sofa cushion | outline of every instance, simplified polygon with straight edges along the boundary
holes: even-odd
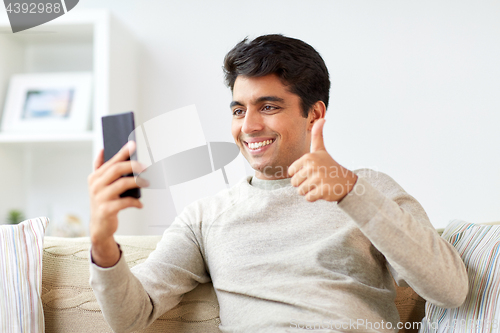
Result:
[[[467,269],[469,282],[469,291],[464,303],[459,308],[447,309],[438,307],[429,303],[426,306],[426,315],[422,323],[422,333],[433,332],[498,332],[500,324],[500,309],[498,305],[500,300],[500,225],[485,225],[469,223],[459,220],[453,220],[445,229],[442,236],[456,248],[463,260]]]
[[[89,283],[89,254],[90,242],[88,237],[82,238],[72,238],[46,237],[45,242],[43,260],[43,282],[42,299],[45,316],[45,325],[47,332],[86,332],[112,332],[104,319]],[[181,303],[160,317],[150,326],[141,332],[196,332],[219,333],[219,309],[215,293],[211,283],[197,285],[195,289],[184,295]],[[121,246],[127,264],[131,267],[144,261],[159,241],[162,236],[116,236],[116,240]]]
[[[40,297],[42,280],[42,250],[45,231],[49,221],[45,216],[24,221],[16,225],[0,225],[0,332],[44,332],[44,319],[42,305]]]

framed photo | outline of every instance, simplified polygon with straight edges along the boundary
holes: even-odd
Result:
[[[11,77],[0,129],[4,132],[48,132],[52,133],[61,132],[83,132],[89,129],[90,121],[91,90],[92,80],[92,73],[85,72],[81,73],[59,73],[37,74],[18,74]]]

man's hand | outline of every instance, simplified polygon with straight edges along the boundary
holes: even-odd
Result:
[[[339,201],[347,195],[352,189],[358,177],[351,171],[343,167],[334,160],[325,149],[323,137],[323,127],[326,119],[322,118],[314,123],[311,133],[311,152],[304,155],[293,163],[288,170],[289,175],[292,176],[291,183],[293,186],[298,187],[299,194],[305,196],[306,200],[313,202],[319,199],[327,200],[332,202]]]
[[[91,213],[90,228],[90,236],[92,244],[92,258],[96,264],[102,267],[110,267],[116,264],[120,257],[119,249],[113,237],[118,227],[118,220],[117,216],[119,211],[129,207],[143,208],[142,204],[137,198],[129,197],[120,198],[120,194],[129,189],[138,187],[134,177],[120,177],[123,175],[139,171],[143,172],[144,167],[138,161],[127,161],[130,155],[135,149],[135,142],[130,141],[114,156],[104,164],[104,151],[101,150],[94,164],[94,172],[88,176],[88,181],[90,200]],[[137,179],[140,186],[148,186],[146,181],[138,177]]]

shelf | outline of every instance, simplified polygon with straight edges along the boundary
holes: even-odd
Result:
[[[6,13],[0,13],[0,119],[2,118],[3,108],[10,78],[16,74],[27,73],[92,72],[93,78],[89,131],[83,132],[0,132],[0,169],[5,176],[0,193],[0,218],[6,215],[9,209],[20,209],[28,216],[48,216],[51,220],[52,227],[61,226],[67,214],[77,215],[88,228],[90,209],[87,178],[93,169],[94,160],[102,148],[102,134],[101,117],[125,110],[137,110],[136,85],[137,77],[135,40],[123,23],[113,18],[109,11],[80,9],[68,13],[54,20],[28,30],[13,34]],[[134,229],[140,219],[129,211],[120,215],[121,234],[145,233],[142,229]]]
[[[92,43],[93,39],[93,26],[84,24],[78,25],[69,25],[65,26],[61,25],[50,25],[48,24],[32,28],[28,30],[19,32],[13,35],[9,26],[0,26],[0,37],[27,44],[40,44],[44,45],[60,43]]]
[[[24,43],[46,44],[63,43],[70,43],[93,42],[95,28],[97,24],[108,21],[109,12],[105,10],[87,10],[74,11],[67,13],[56,19],[35,27],[13,34],[7,15],[0,15],[0,36],[6,38]]]
[[[0,133],[0,143],[39,143],[62,142],[87,142],[92,143],[95,137],[95,133],[90,131],[80,133],[52,133],[54,134],[36,133],[27,134],[19,133]]]

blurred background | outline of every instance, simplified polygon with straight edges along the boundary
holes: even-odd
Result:
[[[244,37],[254,38],[262,34],[279,33],[304,40],[318,50],[328,66],[332,83],[330,103],[324,133],[327,150],[341,164],[349,169],[368,168],[387,173],[422,204],[435,228],[443,228],[454,218],[476,223],[500,220],[500,4],[496,1],[430,1],[384,0],[238,1],[82,0],[72,11],[54,21],[70,22],[89,10],[106,10],[119,28],[115,34],[126,36],[130,47],[122,49],[114,55],[96,53],[100,43],[106,43],[106,30],[93,23],[92,29],[40,26],[39,33],[27,31],[17,42],[7,28],[7,15],[4,8],[0,9],[3,27],[0,31],[0,107],[5,103],[9,77],[19,72],[92,71],[98,84],[97,72],[102,70],[97,60],[109,56],[109,69],[122,60],[132,72],[126,79],[112,78],[108,81],[112,103],[98,112],[94,100],[88,134],[76,138],[68,136],[62,139],[16,138],[8,135],[0,136],[0,171],[2,175],[0,209],[2,220],[11,210],[21,210],[26,217],[48,216],[53,224],[61,226],[79,220],[84,234],[88,229],[89,211],[86,176],[92,171],[92,163],[100,145],[97,115],[135,110],[137,123],[142,124],[166,112],[190,105],[196,106],[206,142],[232,142],[230,131],[230,90],[223,85],[222,63],[225,54]],[[121,215],[119,234],[160,234],[172,222],[178,212],[170,189],[143,191],[144,210],[129,209]],[[15,55],[6,56],[15,43],[29,43],[22,64],[12,69]],[[97,89],[92,97],[98,101],[109,101]],[[251,174],[249,167],[241,163],[242,174]],[[62,54],[68,62],[53,60]],[[57,33],[71,35],[57,39]]]

